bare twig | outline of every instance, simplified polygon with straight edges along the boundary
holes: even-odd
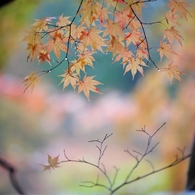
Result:
[[[136,160],[135,164],[128,173],[124,180],[121,184],[116,184],[116,180],[118,175],[119,169],[115,167],[114,166],[115,172],[113,179],[111,179],[106,170],[105,166],[101,161],[107,147],[107,146],[108,145],[104,146],[104,142],[113,134],[106,134],[102,140],[97,139],[88,141],[91,143],[91,142],[95,142],[97,143],[96,148],[97,148],[99,153],[98,158],[97,164],[88,161],[83,158],[83,159],[74,160],[69,158],[64,149],[64,153],[65,161],[61,161],[60,163],[72,162],[79,163],[84,163],[93,167],[99,170],[103,175],[107,181],[108,183],[107,185],[100,182],[99,179],[99,174],[95,182],[91,181],[84,181],[80,186],[89,188],[96,187],[100,187],[105,189],[108,190],[110,195],[114,194],[117,191],[123,187],[137,181],[149,176],[174,166],[182,162],[191,156],[191,154],[185,155],[185,148],[183,149],[178,149],[181,154],[182,155],[177,155],[174,161],[167,165],[161,168],[157,169],[155,169],[154,165],[150,160],[146,159],[145,159],[150,165],[152,169],[151,171],[147,173],[132,179],[130,179],[132,175],[132,174],[137,168],[146,156],[152,152],[153,152],[159,143],[158,141],[156,144],[152,145],[152,141],[154,137],[165,124],[164,122],[157,130],[155,130],[153,134],[148,133],[145,128],[145,126],[140,130],[136,130],[143,133],[148,136],[147,143],[146,147],[143,153],[136,150],[132,150],[132,152],[128,149],[124,150],[124,151]]]

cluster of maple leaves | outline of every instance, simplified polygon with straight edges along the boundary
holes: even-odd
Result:
[[[143,67],[148,65],[150,61],[158,70],[165,72],[171,82],[174,77],[181,82],[180,76],[182,73],[171,59],[173,55],[177,55],[173,49],[174,42],[178,42],[182,46],[182,37],[177,29],[179,19],[183,18],[187,19],[189,5],[183,0],[169,0],[168,5],[168,10],[160,21],[149,23],[145,23],[141,18],[143,9],[147,9],[147,3],[156,0],[81,0],[75,15],[71,17],[61,15],[59,18],[52,17],[48,17],[37,20],[32,25],[24,38],[27,43],[28,58],[31,62],[36,59],[43,64],[47,62],[51,65],[50,69],[36,73],[33,72],[24,79],[25,90],[29,88],[33,90],[35,86],[39,81],[41,75],[46,74],[66,62],[67,67],[63,74],[59,75],[62,79],[63,89],[70,85],[80,93],[82,91],[89,100],[91,92],[101,93],[96,86],[102,84],[98,81],[94,80],[94,76],[87,76],[86,66],[93,67],[94,55],[97,51],[104,53],[111,52],[113,57],[113,62],[120,61],[124,69],[124,74],[130,70],[133,78],[139,71],[143,76]],[[163,57],[169,58],[171,62],[169,63],[167,68],[158,68],[150,55],[150,48],[148,38],[145,29],[146,25],[150,25],[158,23],[164,27],[162,39],[159,42],[159,47],[156,49],[159,54],[161,61]],[[50,55],[54,54],[56,59],[51,60]]]

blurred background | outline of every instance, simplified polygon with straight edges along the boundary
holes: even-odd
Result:
[[[123,76],[122,64],[112,63],[112,55],[97,55],[94,70],[90,70],[92,75],[97,75],[97,80],[103,83],[99,88],[104,94],[92,94],[90,103],[82,94],[79,95],[69,88],[62,91],[62,85],[58,85],[61,79],[57,76],[66,68],[60,67],[51,73],[41,78],[41,82],[32,93],[28,90],[24,93],[23,80],[32,70],[37,71],[47,69],[40,64],[27,62],[26,45],[22,40],[28,27],[37,19],[48,16],[59,17],[62,13],[66,16],[72,16],[78,7],[79,1],[49,0],[16,0],[0,9],[0,156],[5,159],[16,167],[18,180],[24,190],[29,194],[106,194],[106,190],[99,188],[85,188],[79,186],[82,181],[96,181],[97,175],[104,181],[102,175],[96,170],[88,165],[73,163],[62,164],[60,168],[50,172],[42,172],[42,168],[38,164],[47,163],[47,153],[53,157],[60,154],[60,160],[65,160],[63,153],[64,148],[71,159],[83,159],[96,163],[98,159],[98,151],[95,144],[87,141],[97,139],[102,139],[107,134],[114,133],[105,143],[108,147],[102,159],[107,171],[112,179],[115,172],[114,166],[120,169],[115,183],[120,184],[135,163],[134,159],[124,152],[125,149],[143,151],[147,144],[147,135],[137,131],[145,126],[147,131],[152,134],[166,121],[166,125],[154,136],[154,144],[160,142],[157,148],[146,158],[152,162],[156,170],[174,161],[176,155],[180,155],[178,148],[186,148],[185,152],[189,154],[193,139],[195,122],[195,16],[193,11],[195,7],[195,1],[186,1],[192,4],[190,9],[191,15],[187,21],[181,21],[180,31],[184,39],[183,46],[176,46],[175,51],[180,55],[175,57],[174,61],[184,73],[181,84],[175,80],[170,84],[168,80],[151,65],[145,69],[145,77],[141,77],[138,73],[133,81],[130,72]],[[160,192],[180,192],[185,189],[188,160],[179,165],[136,182],[121,189],[115,194],[150,194]],[[8,173],[0,166],[0,194],[15,194],[15,191],[10,183]],[[164,13],[166,1],[158,1],[158,4],[147,4],[152,8],[151,15],[148,20],[159,19],[158,13]],[[155,46],[160,35],[161,28],[155,24],[148,32],[150,44]],[[153,169],[150,164],[144,161],[133,176],[142,175]],[[167,67],[167,61],[159,62],[159,56],[154,53],[153,58],[159,67]]]

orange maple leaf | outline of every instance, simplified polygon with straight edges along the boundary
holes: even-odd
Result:
[[[93,2],[90,0],[85,1],[82,5],[82,7],[78,14],[81,14],[81,21],[89,27],[97,17],[97,12],[96,7],[99,6],[95,3],[97,2]]]
[[[118,41],[120,40],[116,37],[111,35],[111,37],[107,44],[108,44],[108,46],[106,50],[106,52],[111,51],[113,52],[113,57],[116,56],[116,55],[121,53],[124,49],[124,43],[122,41]]]
[[[114,62],[118,61],[122,59],[122,63],[126,63],[130,57],[131,58],[133,55],[133,54],[128,48],[125,48],[121,49],[121,50],[116,57],[114,61]]]
[[[81,69],[84,73],[85,71],[85,66],[87,65],[92,67],[93,69],[93,61],[95,61],[94,57],[91,55],[95,52],[89,52],[91,51],[87,50],[86,51],[78,55],[80,57],[76,60],[73,60],[72,62],[72,66],[74,66],[76,72],[80,77],[80,71]]]
[[[159,70],[165,72],[165,74],[168,78],[170,82],[171,84],[174,77],[175,78],[181,82],[181,77],[179,76],[183,74],[178,68],[178,66],[173,64],[173,62],[171,62],[168,66],[168,68],[163,68]]]
[[[125,26],[125,25],[129,24],[130,19],[132,19],[134,15],[133,15],[132,11],[129,6],[126,6],[125,8],[120,11],[117,11],[115,15],[116,15],[115,22],[117,23],[119,22],[122,28],[123,30]]]
[[[37,75],[33,72],[30,72],[32,73],[23,80],[23,81],[25,88],[24,92],[30,87],[31,88],[31,92],[32,92],[36,84],[40,82],[39,78],[40,76],[41,75]]]
[[[60,51],[68,52],[67,51],[67,46],[65,44],[66,41],[65,40],[63,37],[62,32],[60,31],[57,31],[50,33],[51,38],[45,45],[45,46],[47,49],[48,53],[50,53],[53,49],[54,53],[59,60],[60,58]]]
[[[108,35],[111,35],[117,37],[118,37],[119,40],[123,40],[124,39],[124,35],[123,30],[120,24],[121,23],[115,23],[111,20],[107,20],[107,23],[105,25],[105,30],[103,34],[103,38],[104,37]]]
[[[172,46],[172,45],[166,42],[161,41],[160,43],[160,47],[156,50],[159,52],[161,60],[162,60],[163,56],[167,56],[165,57],[170,58],[172,54],[179,55],[177,53],[173,51]]]
[[[187,14],[191,15],[190,14],[187,9],[187,8],[191,6],[183,0],[169,0],[169,2],[168,6],[171,7],[171,11],[174,13],[178,12],[183,16],[184,16],[187,21]]]
[[[65,73],[58,76],[62,77],[63,77],[63,78],[60,83],[60,84],[63,83],[63,89],[65,89],[69,84],[73,87],[74,91],[76,87],[79,80],[79,79],[76,73],[73,73],[74,67],[70,65],[70,68],[67,70],[63,72]]]
[[[170,11],[165,14],[164,15],[167,23],[170,24],[175,25],[179,25],[178,20],[179,16],[175,13],[170,10]]]
[[[126,65],[124,74],[126,74],[126,72],[131,71],[131,72],[134,80],[134,77],[138,70],[142,75],[143,77],[144,73],[143,75],[143,70],[142,66],[147,66],[143,60],[139,58],[137,58],[131,57],[133,58],[129,58],[128,62],[127,60],[127,65]]]
[[[142,33],[138,30],[132,30],[131,32],[127,34],[125,38],[127,46],[131,44],[132,42],[135,46],[136,45],[140,42],[140,38],[142,35]]]
[[[42,43],[41,36],[41,34],[40,33],[36,33],[35,31],[31,29],[32,30],[26,31],[26,35],[23,39],[22,41],[24,41],[28,43],[28,44],[32,44],[32,45],[36,44],[40,43],[38,44]]]
[[[51,65],[50,61],[50,57],[49,53],[45,50],[41,50],[39,54],[38,55],[38,62],[40,62],[41,61],[43,65],[46,61]]]
[[[90,76],[88,77],[85,75],[82,82],[81,80],[80,80],[77,85],[78,85],[78,93],[82,92],[83,90],[83,92],[90,102],[90,91],[101,94],[101,93],[97,87],[95,86],[98,85],[103,84],[98,81],[94,80],[93,81],[94,76]]]
[[[26,49],[28,52],[29,50],[29,56],[28,54],[27,61],[29,58],[31,62],[38,56],[42,47],[40,44],[35,44],[37,43],[34,44],[28,43],[28,45]]]
[[[48,156],[48,164],[39,164],[39,165],[44,167],[43,171],[45,171],[49,170],[50,171],[52,169],[58,168],[60,163],[59,160],[59,155],[53,158],[49,155]]]
[[[79,41],[83,41],[82,42],[84,46],[84,47],[91,46],[92,49],[95,50],[99,50],[103,52],[102,47],[103,46],[105,45],[103,38],[99,35],[102,31],[95,28],[91,28],[89,31],[87,30],[82,31],[82,33],[79,39],[81,40]]]
[[[164,34],[163,39],[167,38],[170,43],[172,44],[174,40],[177,40],[180,44],[181,45],[182,45],[182,41],[183,39],[181,35],[180,36],[179,31],[176,30],[174,26],[170,27],[172,28],[166,29]]]

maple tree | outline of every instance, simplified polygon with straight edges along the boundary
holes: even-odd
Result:
[[[112,53],[112,62],[117,62],[121,63],[125,73],[130,72],[133,80],[138,72],[143,76],[145,68],[153,66],[158,71],[169,79],[170,83],[175,79],[181,82],[181,75],[184,75],[174,60],[173,56],[178,55],[174,48],[176,44],[182,48],[184,38],[179,31],[180,23],[181,19],[187,20],[190,15],[188,9],[190,6],[185,0],[170,0],[167,4],[167,11],[161,15],[159,20],[152,22],[145,22],[142,16],[144,10],[148,10],[147,4],[158,0],[104,0],[100,1],[90,0],[81,0],[74,16],[68,16],[60,15],[58,18],[54,17],[49,17],[38,19],[32,24],[30,29],[27,31],[23,41],[27,42],[27,49],[28,55],[27,59],[31,62],[35,60],[39,63],[50,65],[47,69],[36,73],[33,72],[23,80],[25,91],[29,88],[33,90],[39,81],[41,76],[49,73],[60,66],[66,64],[65,70],[59,75],[63,89],[70,85],[73,89],[79,93],[83,92],[89,101],[90,99],[90,93],[93,92],[101,94],[101,92],[97,86],[103,84],[95,79],[95,75],[89,75],[88,68],[94,68],[95,55],[98,52],[103,54]],[[99,165],[106,149],[103,145],[105,141],[111,135],[106,135],[102,141],[98,140],[93,140],[90,142],[97,142],[101,146],[97,146],[99,153],[98,163],[97,164],[84,160],[78,160],[70,159],[64,150],[65,161],[59,161],[59,155],[55,157],[48,155],[48,164],[38,164],[43,167],[43,171],[47,171],[53,169],[58,168],[61,163],[71,162],[84,163],[97,168],[105,177],[110,185],[101,184],[98,180],[95,182],[87,182],[86,187],[92,187],[97,186],[105,188],[112,194],[124,186],[152,174],[173,166],[181,162],[191,155],[185,155],[183,150],[180,150],[182,156],[169,165],[163,168],[134,179],[130,179],[131,175],[140,163],[157,145],[151,146],[151,141],[154,136],[164,124],[151,135],[144,128],[140,131],[144,133],[148,136],[148,141],[146,149],[143,154],[139,152],[133,151],[141,156],[139,157],[128,150],[124,151],[136,160],[136,164],[127,175],[123,183],[113,188],[118,172],[117,168],[112,182],[104,166]],[[150,40],[145,29],[152,25],[159,25],[162,29],[161,38],[158,42],[158,46],[154,46],[150,44]],[[158,67],[151,53],[154,49],[158,53],[159,61],[167,60],[167,67]]]
[[[156,23],[165,29],[162,32],[162,37],[156,50],[159,54],[160,59],[167,58],[172,62],[172,56],[177,54],[174,50],[174,45],[178,43],[182,46],[183,39],[178,29],[181,18],[187,19],[190,14],[188,8],[191,6],[183,0],[170,0],[167,4],[167,12],[162,15],[162,19],[154,22],[144,22],[142,15],[143,10],[147,8],[147,4],[156,0],[105,0],[101,1],[89,0],[81,0],[74,17],[61,15],[57,18],[53,17],[48,17],[36,20],[28,31],[23,40],[27,43],[28,58],[31,62],[36,59],[43,64],[47,63],[53,67],[38,73],[32,73],[24,80],[25,90],[28,88],[34,89],[37,79],[42,75],[50,72],[66,62],[67,67],[61,75],[62,79],[63,89],[70,85],[79,93],[83,91],[86,97],[90,100],[90,92],[102,93],[95,85],[100,85],[101,83],[95,80],[93,76],[89,76],[86,67],[89,66],[93,68],[93,63],[95,60],[94,55],[97,51],[104,53],[112,52],[113,62],[120,62],[123,66],[124,70],[124,74],[130,71],[133,79],[138,72],[144,75],[144,67],[148,67],[149,64],[154,66],[159,72],[161,69],[172,83],[173,77],[180,81],[182,73],[176,65],[173,66],[169,64],[168,67],[158,67],[151,56],[151,49],[155,50],[156,46],[151,46],[145,28]],[[56,58],[50,60],[52,52]]]

